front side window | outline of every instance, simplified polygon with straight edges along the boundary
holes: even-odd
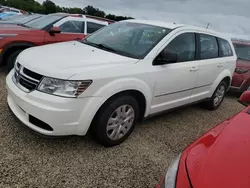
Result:
[[[90,34],[96,31],[105,26],[105,25],[95,23],[91,22],[87,22],[87,33]]]
[[[58,27],[61,29],[61,32],[72,33],[83,33],[84,29],[84,22],[80,21],[76,21],[71,20],[67,21]]]
[[[30,22],[26,24],[28,27],[33,28],[39,29],[43,29],[52,24],[53,24],[58,21],[65,17],[65,15],[48,15],[44,16],[40,18]]]
[[[250,61],[250,44],[236,44],[235,42],[234,47],[236,52],[237,58],[243,60]]]
[[[143,59],[153,48],[156,45],[169,33],[172,31],[171,29],[152,25],[138,23],[128,22],[123,21],[121,22],[117,22],[103,28],[94,33],[86,38],[83,42],[87,44],[95,46],[102,49],[111,51],[118,54],[138,59]]]
[[[231,47],[228,41],[224,39],[218,38],[216,39],[218,39],[219,47],[220,47],[219,50],[219,56],[222,57],[233,56],[233,52]]]
[[[219,53],[217,41],[215,37],[213,36],[208,35],[204,34],[200,34],[200,58],[202,59],[206,59],[217,58],[219,55]]]
[[[193,33],[184,33],[182,34],[181,34],[175,38],[166,46],[164,50],[177,54],[178,63],[179,62],[191,61],[195,59],[196,50],[195,39],[195,34]]]

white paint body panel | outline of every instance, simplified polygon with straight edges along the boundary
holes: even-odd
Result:
[[[216,33],[205,29],[169,24],[155,22],[132,20],[128,22],[136,22],[162,26],[169,28],[177,28],[164,38],[149,52],[145,58],[140,60],[126,57],[102,50],[77,42],[67,42],[37,47],[27,49],[19,55],[17,61],[23,66],[42,75],[56,78],[74,80],[93,80],[93,84],[77,98],[67,99],[35,91],[30,93],[26,93],[17,88],[12,80],[13,71],[7,76],[8,100],[8,104],[16,116],[26,125],[38,132],[47,135],[67,135],[71,134],[80,135],[85,135],[97,111],[107,99],[119,92],[129,90],[135,90],[141,92],[144,96],[146,100],[146,109],[143,117],[159,112],[194,102],[203,99],[211,97],[219,83],[226,77],[232,78],[233,73],[236,65],[236,56],[231,40],[219,35],[218,36],[227,40],[232,47],[234,55],[230,57],[207,60],[153,66],[153,60],[165,46],[177,36],[182,33],[189,32],[198,32],[217,36]],[[32,115],[50,125],[55,131],[48,132],[31,124],[20,109],[21,108],[28,114]],[[224,65],[219,67],[220,62]]]

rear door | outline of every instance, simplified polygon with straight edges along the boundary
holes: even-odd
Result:
[[[200,60],[195,63],[198,68],[198,77],[196,81],[196,87],[193,91],[191,98],[191,102],[192,102],[203,99],[209,97],[211,93],[211,89],[212,85],[215,81],[219,75],[224,69],[224,62],[225,64],[224,58],[220,57],[219,54],[219,48],[218,41],[216,37],[211,35],[205,34],[200,33],[199,35],[198,33],[199,54],[198,55]]]
[[[46,34],[45,39],[47,44],[52,43],[68,41],[83,39],[86,35],[84,34],[85,26],[85,21],[83,18],[79,17],[67,17],[52,25],[61,29],[61,33],[58,33],[53,36],[48,33]]]

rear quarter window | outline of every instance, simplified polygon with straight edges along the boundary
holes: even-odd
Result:
[[[217,38],[219,45],[219,56],[222,57],[233,56],[233,52],[231,46],[227,40],[219,38]]]

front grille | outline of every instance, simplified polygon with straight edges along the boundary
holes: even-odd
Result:
[[[26,92],[30,92],[35,89],[38,85],[43,76],[28,69],[22,66],[18,63],[17,63],[15,67],[15,71],[14,73],[13,80],[17,86],[21,89]]]

